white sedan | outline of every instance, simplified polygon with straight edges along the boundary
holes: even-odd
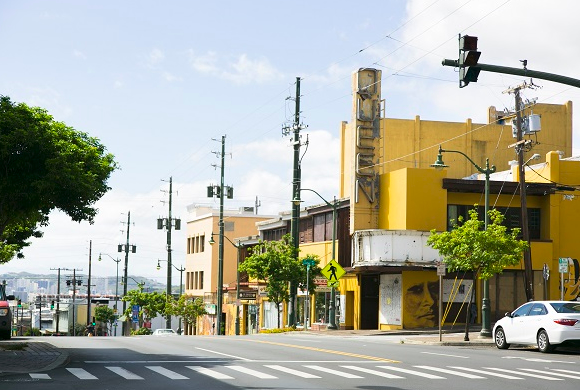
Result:
[[[512,312],[508,312],[504,317],[496,322],[493,329],[493,333],[496,346],[500,349],[507,349],[512,344],[537,345],[540,352],[550,352],[560,345],[580,345],[580,302],[572,301],[532,301],[522,305]]]

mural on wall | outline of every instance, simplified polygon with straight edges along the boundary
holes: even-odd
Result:
[[[403,325],[405,329],[437,327],[438,319],[438,297],[439,291],[438,278],[436,272],[420,271],[409,271],[403,273]]]
[[[402,278],[400,274],[381,274],[380,277],[379,304],[379,324],[396,325],[401,325],[401,299],[402,285],[401,280]]]
[[[564,300],[577,300],[578,297],[580,297],[580,285],[579,281],[580,275],[580,270],[579,263],[577,259],[568,259],[568,273],[564,275]]]

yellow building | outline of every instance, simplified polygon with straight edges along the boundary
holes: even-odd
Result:
[[[445,162],[450,167],[443,173],[428,167],[436,160],[439,147],[461,151],[479,165],[484,167],[486,158],[500,169],[507,169],[515,156],[510,113],[500,112],[490,107],[488,124],[456,123],[385,118],[380,85],[381,72],[374,69],[361,69],[353,75],[353,113],[351,123],[343,122],[341,128],[341,168],[340,197],[350,197],[350,233],[352,237],[352,266],[340,285],[341,327],[349,329],[377,329],[436,327],[434,289],[437,282],[436,263],[442,259],[425,243],[431,229],[448,230],[450,220],[464,213],[475,204],[484,205],[484,180],[459,180],[478,172],[469,160],[457,154],[445,154]],[[542,130],[527,137],[533,142],[533,152],[548,156],[537,175],[529,174],[525,180],[538,184],[528,184],[528,206],[534,286],[538,297],[558,298],[558,285],[554,277],[559,257],[578,258],[572,237],[576,214],[580,209],[561,199],[570,199],[570,192],[563,198],[553,182],[569,185],[580,182],[580,164],[573,159],[560,159],[572,153],[572,102],[561,105],[537,104],[527,107],[524,114],[540,114]],[[522,268],[507,271],[490,282],[491,313],[494,320],[525,300]],[[510,218],[511,226],[517,226],[520,205],[516,171],[503,177],[501,182],[491,181],[492,206],[501,208]],[[465,302],[473,282],[470,275],[447,275],[443,285],[443,301]],[[465,306],[455,302],[450,307],[447,323],[465,321]],[[570,297],[578,295],[578,268],[571,259],[572,279],[576,281],[568,288]],[[553,274],[546,284],[542,276],[545,263]],[[481,293],[476,282],[476,307],[480,307]],[[460,286],[458,295],[451,297],[454,284]]]

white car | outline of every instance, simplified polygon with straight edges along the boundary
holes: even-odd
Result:
[[[172,329],[156,329],[152,334],[152,335],[157,336],[177,336],[178,334]]]
[[[493,328],[493,335],[496,346],[500,349],[507,349],[512,344],[537,345],[540,352],[548,353],[554,350],[557,346],[570,344],[575,345],[580,345],[580,302],[574,301],[531,301],[522,305],[512,312],[508,312],[503,318],[497,321]]]

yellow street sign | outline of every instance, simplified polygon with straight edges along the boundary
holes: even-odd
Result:
[[[339,281],[328,281],[327,283],[327,287],[339,287],[340,284]]]
[[[346,272],[335,260],[331,260],[321,271],[322,274],[327,278],[329,282],[338,281]]]

